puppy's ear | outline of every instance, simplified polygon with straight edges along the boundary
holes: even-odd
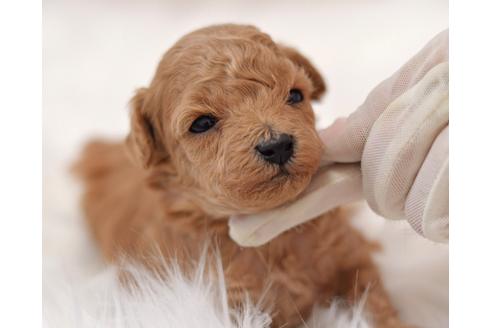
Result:
[[[326,90],[326,85],[321,75],[311,62],[305,57],[301,54],[295,49],[284,45],[279,45],[281,52],[295,64],[300,67],[304,69],[308,76],[311,80],[313,84],[314,88],[311,98],[315,100],[319,100]]]
[[[138,165],[144,168],[148,168],[162,160],[166,156],[160,143],[158,142],[156,132],[151,119],[145,111],[145,102],[148,91],[146,88],[140,88],[131,101],[131,112],[130,116],[131,124],[130,132],[126,139],[126,145],[132,160]]]

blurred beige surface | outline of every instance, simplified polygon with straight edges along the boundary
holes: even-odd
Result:
[[[161,56],[179,37],[192,30],[206,25],[227,22],[254,24],[278,40],[296,47],[312,59],[330,84],[330,92],[317,108],[320,125],[325,126],[336,115],[350,113],[361,103],[371,88],[394,71],[416,52],[433,36],[447,27],[447,1],[435,1],[310,1],[308,5],[297,1],[247,1],[235,3],[224,1],[45,1],[43,11],[44,28],[43,33],[44,131],[45,145],[74,143],[93,133],[115,135],[123,134],[127,126],[126,104],[134,89],[148,83]],[[64,131],[63,142],[59,137],[58,131]]]
[[[350,1],[248,1],[240,2],[218,1],[81,1],[45,1],[43,5],[43,250],[45,272],[56,265],[84,276],[98,270],[100,264],[95,250],[87,239],[77,206],[77,187],[67,173],[67,167],[85,141],[93,136],[121,137],[126,133],[128,122],[127,103],[135,89],[148,83],[161,56],[180,36],[194,29],[210,24],[228,22],[253,24],[270,34],[274,39],[296,47],[314,61],[328,82],[330,90],[321,103],[315,106],[320,127],[328,125],[337,115],[347,115],[362,103],[369,90],[394,71],[436,34],[448,26],[448,10],[446,1]],[[385,234],[383,243],[389,245],[386,260],[382,257],[382,268],[394,296],[406,293],[407,298],[396,301],[408,317],[429,317],[430,327],[440,327],[447,324],[447,295],[447,250],[416,238],[406,226],[385,223],[375,217],[370,228],[365,222],[359,222],[366,234],[375,237]],[[432,313],[425,314],[425,305],[418,289],[421,281],[408,276],[394,277],[405,271],[416,271],[419,278],[425,280],[424,287],[436,292],[428,297],[441,312],[432,319]],[[366,208],[362,220],[368,221],[369,212]]]

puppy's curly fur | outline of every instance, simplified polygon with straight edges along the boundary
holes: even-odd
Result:
[[[346,210],[337,209],[280,236],[263,247],[242,249],[228,237],[226,218],[232,214],[257,212],[275,207],[295,198],[306,187],[319,165],[322,147],[314,126],[314,115],[309,101],[319,99],[325,90],[323,79],[310,62],[295,50],[275,43],[270,37],[252,26],[220,25],[200,29],[181,38],[164,56],[149,87],[138,90],[132,101],[130,133],[125,142],[115,143],[98,141],[88,144],[75,168],[86,184],[83,205],[89,226],[107,259],[114,262],[124,253],[152,265],[149,255],[156,245],[165,256],[177,256],[184,268],[190,257],[198,256],[205,241],[211,238],[216,240],[225,270],[229,298],[232,305],[247,294],[256,300],[269,285],[264,304],[271,307],[275,326],[295,326],[308,316],[314,304],[328,303],[336,297],[342,297],[353,303],[368,289],[367,306],[378,328],[402,326],[379,279],[378,272],[370,258],[371,244],[348,224]],[[254,149],[260,141],[276,137],[282,133],[290,134],[294,140],[294,155],[284,166],[266,162]],[[214,127],[204,133],[192,133],[188,130],[193,121],[203,115],[214,116],[218,121]],[[296,105],[286,102],[290,89],[300,89],[305,99]]]

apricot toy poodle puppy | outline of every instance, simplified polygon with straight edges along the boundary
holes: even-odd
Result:
[[[125,141],[116,143],[95,141],[87,145],[75,168],[85,185],[83,207],[89,227],[104,255],[110,261],[117,261],[124,254],[151,266],[155,264],[148,255],[157,247],[164,256],[177,256],[185,271],[190,259],[201,254],[205,240],[215,240],[223,263],[231,306],[247,295],[257,301],[268,285],[264,305],[272,310],[273,326],[294,327],[307,318],[315,304],[327,305],[336,297],[345,299],[351,305],[368,289],[366,308],[377,327],[403,327],[384,289],[370,255],[374,247],[349,225],[346,210],[339,208],[282,235],[263,246],[255,248],[241,248],[228,237],[227,219],[231,214],[250,213],[271,209],[293,199],[303,191],[318,168],[323,149],[315,128],[315,120],[310,101],[319,99],[325,90],[324,81],[313,65],[294,49],[278,44],[255,27],[231,24],[206,27],[184,36],[164,55],[149,86],[138,90],[131,101],[131,130]]]

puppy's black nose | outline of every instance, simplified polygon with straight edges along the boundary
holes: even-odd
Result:
[[[286,134],[282,134],[276,138],[265,141],[258,144],[255,148],[260,155],[267,161],[275,164],[282,165],[286,163],[293,155],[293,137]]]

